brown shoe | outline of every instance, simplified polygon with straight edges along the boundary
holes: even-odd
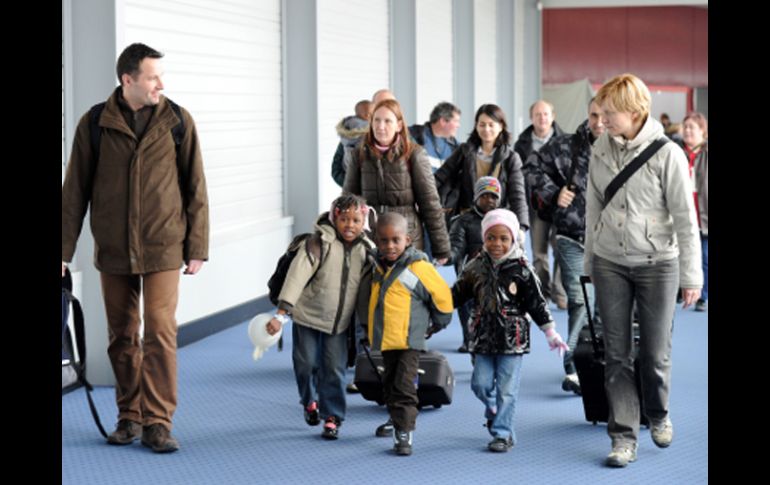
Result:
[[[177,451],[180,446],[177,440],[170,435],[170,431],[163,425],[158,423],[143,427],[141,441],[143,445],[149,447],[156,453],[165,453]]]
[[[109,434],[107,438],[107,443],[115,445],[125,445],[130,444],[135,440],[139,438],[141,433],[141,424],[127,419],[122,419],[118,421],[115,431]]]

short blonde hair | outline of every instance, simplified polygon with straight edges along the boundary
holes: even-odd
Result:
[[[651,100],[650,91],[642,80],[630,73],[626,73],[614,77],[605,83],[599,90],[596,95],[596,102],[601,105],[607,102],[618,111],[623,112],[636,113],[640,114],[642,119],[648,116],[650,112]]]

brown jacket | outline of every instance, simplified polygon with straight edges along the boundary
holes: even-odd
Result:
[[[369,147],[362,143],[360,148],[353,151],[352,158],[347,170],[343,191],[363,196],[369,205],[375,208],[378,214],[389,211],[399,212],[407,218],[409,234],[417,248],[422,248],[423,222],[429,235],[434,258],[450,257],[450,249],[449,238],[433,175],[426,151],[420,146],[414,146],[408,162],[390,149],[385,155],[372,153]]]
[[[179,149],[179,167],[171,128],[180,122],[163,95],[140,141],[127,125],[118,105],[119,86],[107,101],[99,122],[102,129],[99,160],[94,161],[90,144],[89,113],[84,114],[79,121],[62,191],[62,261],[71,261],[85,214],[90,205],[90,223],[95,242],[94,264],[99,271],[111,274],[141,274],[181,268],[183,262],[194,259],[207,260],[209,224],[207,192],[197,132],[191,115],[183,107],[185,134]]]

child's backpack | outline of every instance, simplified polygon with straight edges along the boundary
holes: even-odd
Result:
[[[268,296],[273,305],[278,305],[278,299],[285,281],[290,265],[301,246],[303,241],[307,240],[305,247],[308,257],[315,259],[320,261],[318,267],[308,281],[308,285],[310,284],[323,264],[323,255],[320,232],[306,233],[295,236],[288,246],[286,251],[279,259],[277,263],[276,268],[267,283],[269,290]]]
[[[63,394],[82,385],[86,388],[89,405],[93,418],[101,434],[106,438],[107,434],[100,421],[99,416],[91,396],[93,388],[85,376],[86,353],[84,319],[80,302],[72,295],[72,280],[70,270],[66,267],[65,275],[62,279],[62,388]],[[70,308],[71,306],[75,339],[73,341],[71,328],[69,324]]]

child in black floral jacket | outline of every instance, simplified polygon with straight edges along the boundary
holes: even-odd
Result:
[[[519,224],[515,214],[505,209],[496,209],[487,213],[482,220],[484,251],[468,264],[452,288],[454,306],[458,307],[470,299],[476,300],[468,321],[469,340],[468,349],[476,358],[471,383],[472,390],[484,404],[488,430],[494,439],[487,446],[492,452],[507,452],[515,442],[513,420],[520,380],[520,372],[523,354],[529,353],[530,348],[528,312],[545,334],[551,349],[559,349],[560,354],[569,349],[556,330],[538,279],[515,240],[519,233]]]

